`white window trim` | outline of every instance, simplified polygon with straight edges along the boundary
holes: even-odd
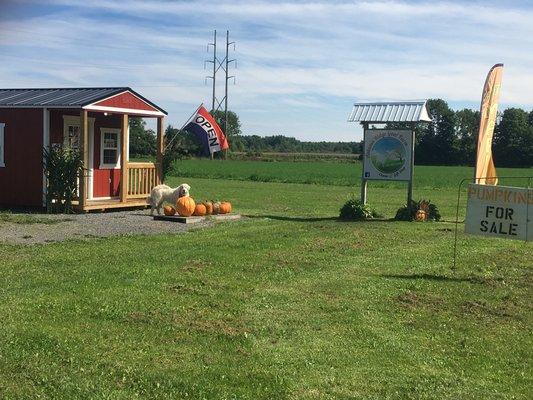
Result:
[[[1,168],[5,167],[5,123],[0,123],[0,168]]]
[[[100,128],[100,162],[99,169],[121,169],[121,129],[113,128]],[[104,157],[104,133],[117,133],[117,160],[116,164],[107,164],[103,163]]]

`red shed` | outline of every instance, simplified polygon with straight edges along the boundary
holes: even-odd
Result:
[[[0,89],[0,206],[22,206],[41,207],[45,205],[46,181],[43,169],[43,149],[52,146],[67,146],[81,151],[87,174],[79,183],[79,197],[75,207],[81,211],[110,208],[135,207],[146,205],[146,198],[154,186],[160,183],[163,142],[164,110],[128,87],[113,88],[60,88],[38,89]],[[129,163],[128,117],[131,116],[157,118],[157,163]]]

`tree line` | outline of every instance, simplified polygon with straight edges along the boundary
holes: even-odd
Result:
[[[474,165],[475,161],[480,116],[480,112],[465,108],[457,111],[452,110],[443,99],[431,99],[426,103],[433,122],[420,124],[416,128],[415,159],[417,164],[426,165]],[[526,111],[520,108],[508,108],[501,113],[495,127],[493,145],[494,160],[497,166],[520,167],[533,167],[533,111]],[[228,134],[231,151],[250,153],[275,152],[286,153],[318,153],[361,154],[362,142],[333,142],[327,141],[317,142],[301,141],[295,138],[279,135],[262,137],[258,135],[242,135],[239,118],[236,113],[229,111],[228,116]],[[135,157],[154,156],[156,151],[155,134],[152,130],[146,129],[146,125],[142,119],[130,118],[130,153]],[[182,131],[169,125],[166,130],[166,141],[172,141],[171,150],[175,157],[186,156],[199,156],[203,153],[200,144],[194,135],[186,131]],[[224,114],[216,111],[214,115],[220,126],[224,127]],[[386,125],[392,129],[409,129],[408,125],[396,123]]]
[[[480,112],[465,108],[457,111],[452,110],[443,99],[431,99],[426,103],[433,122],[418,125],[416,129],[415,163],[425,165],[474,165],[477,148],[477,138],[480,120]],[[508,108],[501,113],[495,126],[492,150],[496,166],[513,167],[533,167],[533,111],[528,112],[519,108]],[[388,124],[392,128],[404,128],[404,124]]]
[[[301,141],[295,138],[280,135],[261,137],[257,135],[243,136],[232,138],[232,150],[235,151],[256,153],[267,152],[292,153],[325,153],[348,154],[361,154],[361,142],[331,142],[323,141],[319,142]]]

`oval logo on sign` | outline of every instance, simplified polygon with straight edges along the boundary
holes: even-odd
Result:
[[[375,168],[382,173],[387,174],[392,174],[400,170],[404,165],[406,161],[406,151],[402,142],[394,137],[383,137],[375,142],[370,152],[370,160]]]

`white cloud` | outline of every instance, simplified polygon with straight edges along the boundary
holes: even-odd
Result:
[[[503,6],[486,3],[374,1],[360,2],[325,1],[305,2],[238,1],[198,2],[132,1],[104,0],[54,0],[49,12],[21,19],[0,20],[0,49],[5,56],[0,64],[0,86],[103,85],[131,85],[170,111],[170,121],[178,125],[201,100],[209,102],[210,87],[204,84],[204,76],[210,72],[202,70],[206,43],[211,39],[213,20],[222,28],[228,27],[237,43],[237,86],[230,86],[230,107],[240,113],[245,133],[273,134],[282,131],[305,138],[322,139],[325,134],[340,138],[352,138],[345,132],[353,128],[344,122],[354,99],[403,99],[441,97],[451,102],[477,106],[486,72],[496,62],[505,62],[502,102],[531,108],[533,85],[529,67],[533,62],[533,8]]]

